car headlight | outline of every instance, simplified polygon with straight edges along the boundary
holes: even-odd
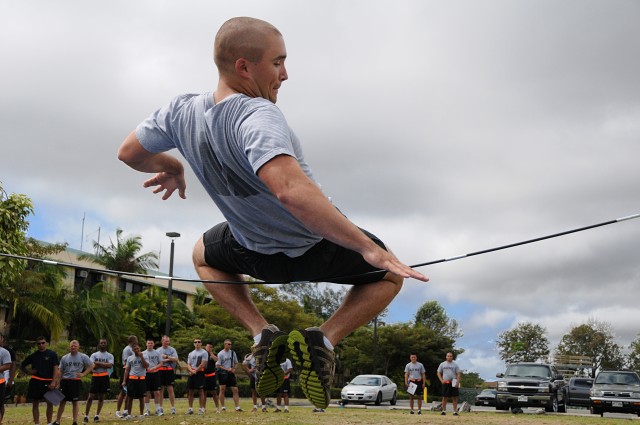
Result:
[[[506,391],[507,389],[507,383],[504,381],[498,381],[497,386],[497,390],[500,391]]]
[[[590,395],[593,397],[602,397],[603,395],[603,390],[593,389],[590,390]]]
[[[551,392],[551,389],[549,385],[547,384],[540,384],[538,388],[538,392],[544,393]]]
[[[631,395],[631,397],[636,399],[640,399],[640,392],[632,392]]]

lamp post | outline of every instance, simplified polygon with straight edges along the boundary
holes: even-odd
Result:
[[[180,233],[174,232],[167,232],[166,236],[171,238],[170,261],[169,270],[168,293],[167,306],[167,310],[165,326],[165,335],[169,335],[170,331],[171,324],[172,304],[172,280],[173,274],[174,252],[174,239],[180,237]]]

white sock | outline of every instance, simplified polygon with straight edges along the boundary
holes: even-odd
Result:
[[[329,340],[325,337],[323,337],[323,341],[326,347],[331,350],[333,351],[334,349],[334,347]]]
[[[253,337],[255,345],[256,344],[258,344],[261,340],[261,333],[258,334]]]
[[[150,406],[150,403],[145,403],[145,409],[148,410],[149,410]]]

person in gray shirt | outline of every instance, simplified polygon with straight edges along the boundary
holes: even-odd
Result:
[[[77,340],[70,341],[69,352],[60,359],[59,369],[60,379],[60,389],[65,397],[61,402],[56,415],[56,423],[60,423],[65,407],[67,401],[71,401],[73,410],[73,423],[77,424],[79,408],[78,403],[80,394],[81,378],[91,372],[94,368],[94,364],[86,354],[79,352],[80,345]]]
[[[451,397],[453,406],[453,415],[458,415],[457,410],[457,399],[459,392],[461,373],[460,368],[454,360],[453,353],[449,351],[446,355],[446,360],[439,365],[437,372],[438,377],[442,385],[442,415],[446,414],[447,399]]]

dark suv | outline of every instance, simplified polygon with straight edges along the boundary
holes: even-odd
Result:
[[[504,374],[500,373],[496,375],[499,379],[497,383],[496,404],[496,410],[505,410],[518,407],[541,407],[550,412],[566,412],[566,406],[564,396],[565,381],[554,365],[534,363],[516,363],[508,366]]]
[[[603,371],[598,374],[593,383],[591,390],[590,405],[591,413],[603,415],[606,412],[635,413],[640,417],[640,378],[634,371]]]
[[[568,385],[565,388],[565,400],[567,406],[575,406],[590,407],[590,391],[594,380],[593,378],[579,377],[572,377],[569,381]]]

